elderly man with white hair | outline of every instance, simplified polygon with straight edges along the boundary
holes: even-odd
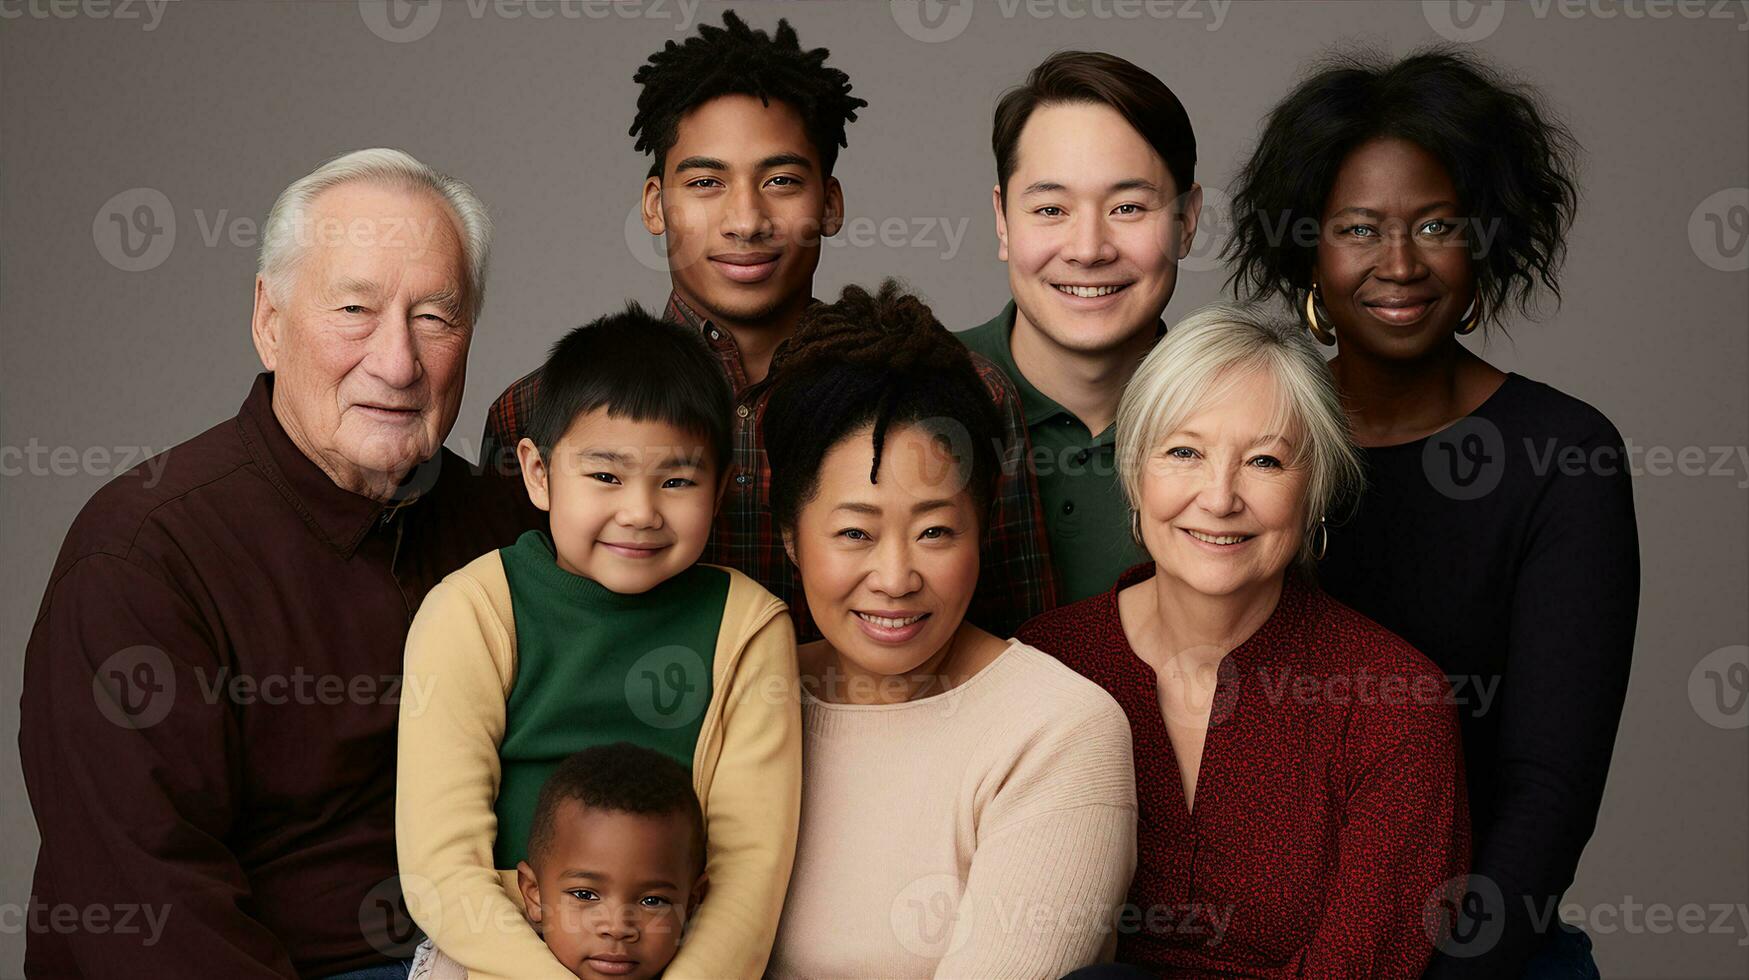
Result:
[[[31,898],[25,971],[32,977],[253,977],[404,976],[412,932],[402,906],[394,840],[395,728],[402,698],[401,667],[406,628],[427,591],[452,569],[517,537],[516,517],[463,460],[441,446],[459,411],[470,341],[482,302],[491,226],[472,190],[397,150],[369,149],[337,157],[284,190],[265,224],[251,331],[263,367],[238,414],[102,487],[76,517],[53,569],[26,652],[20,739],[22,766],[42,839]]]

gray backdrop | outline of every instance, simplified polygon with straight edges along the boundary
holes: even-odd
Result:
[[[1591,929],[1606,977],[1744,976],[1749,969],[1749,911],[1745,911],[1749,784],[1746,589],[1746,326],[1749,309],[1749,6],[1739,2],[1303,3],[1288,5],[1049,0],[858,3],[741,4],[757,27],[790,16],[807,46],[827,46],[869,102],[839,163],[850,226],[824,253],[816,294],[898,273],[931,299],[944,322],[961,328],[988,318],[1007,295],[989,213],[989,115],[996,96],[1051,50],[1070,47],[1109,49],[1160,74],[1185,101],[1197,129],[1211,212],[1167,319],[1218,296],[1225,187],[1267,110],[1311,57],[1335,43],[1368,41],[1398,53],[1443,38],[1474,47],[1540,87],[1571,123],[1588,153],[1561,311],[1486,344],[1487,357],[1598,405],[1635,448],[1644,587],[1633,680],[1600,824],[1562,914]],[[0,598],[0,976],[21,972],[22,917],[37,840],[16,757],[17,695],[24,645],[64,529],[91,494],[119,470],[234,413],[259,367],[247,336],[256,227],[277,191],[327,157],[359,146],[398,146],[473,183],[499,223],[493,275],[453,448],[472,459],[486,405],[563,331],[632,297],[659,303],[668,288],[655,247],[633,218],[644,162],[626,136],[636,92],[630,76],[648,52],[720,15],[720,5],[671,0],[616,5],[470,0],[423,8],[335,2],[0,0],[0,454],[6,586]]]

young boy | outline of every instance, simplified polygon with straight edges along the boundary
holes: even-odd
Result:
[[[624,980],[645,980],[660,976],[676,954],[681,932],[707,891],[705,830],[702,812],[685,768],[660,752],[623,742],[586,749],[567,758],[541,788],[528,841],[528,857],[518,865],[518,883],[528,921],[536,927],[554,958],[584,980],[612,977]],[[416,960],[410,980],[463,980],[468,975],[454,960],[425,946]]]
[[[568,980],[572,975],[523,921],[516,869],[524,860],[540,787],[565,757],[590,745],[630,740],[689,765],[711,843],[708,871],[714,894],[667,973],[669,979],[759,976],[768,957],[793,859],[800,795],[800,722],[792,625],[784,604],[739,571],[698,563],[729,473],[729,389],[702,338],[688,328],[654,318],[635,305],[564,336],[550,352],[530,429],[517,448],[529,498],[550,516],[551,532],[529,531],[510,547],[484,555],[442,581],[424,601],[409,631],[400,721],[397,820],[398,863],[410,913],[435,944],[477,979]]]

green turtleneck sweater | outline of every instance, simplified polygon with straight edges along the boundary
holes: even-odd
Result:
[[[515,619],[516,675],[506,706],[506,729],[500,748],[502,779],[496,803],[498,830],[494,856],[497,868],[514,868],[526,855],[527,839],[541,785],[567,756],[589,746],[627,741],[666,753],[689,768],[712,691],[713,661],[730,580],[722,569],[696,564],[642,594],[621,594],[558,566],[549,534],[531,529],[501,552]]]

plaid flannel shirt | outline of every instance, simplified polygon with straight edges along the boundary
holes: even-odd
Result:
[[[770,471],[759,424],[771,389],[767,382],[749,383],[737,345],[729,331],[717,328],[671,293],[664,313],[667,319],[697,328],[718,358],[731,385],[735,400],[734,445],[731,481],[701,560],[742,570],[789,605],[800,642],[821,636],[810,617],[797,572],[786,555],[769,506]],[[997,636],[1008,637],[1026,620],[1056,606],[1056,590],[1036,479],[1028,465],[1028,437],[1016,387],[993,363],[973,352],[972,359],[1003,419],[1002,471],[989,513],[981,551],[981,575],[967,618]],[[518,379],[495,400],[488,413],[483,442],[482,464],[503,453],[493,470],[515,485],[505,492],[524,494],[513,451],[533,413],[539,385],[539,370]]]

